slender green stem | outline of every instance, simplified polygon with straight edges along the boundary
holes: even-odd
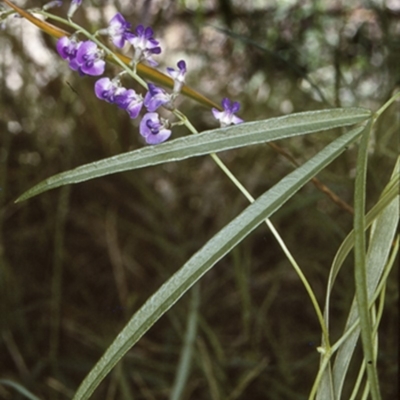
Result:
[[[379,110],[375,112],[374,117],[375,120],[377,120],[386,109],[395,101],[399,98],[400,98],[400,92],[398,92],[389,99]]]

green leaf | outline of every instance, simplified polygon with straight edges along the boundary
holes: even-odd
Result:
[[[88,399],[104,378],[129,349],[140,339],[161,316],[169,309],[208,271],[224,256],[254,230],[259,225],[276,211],[307,182],[343,152],[347,146],[356,140],[365,127],[359,127],[343,135],[327,146],[320,152],[306,163],[289,174],[250,205],[238,216],[228,224],[212,238],[196,253],[167,281],[146,302],[132,317],[84,380],[74,396],[74,400]]]
[[[372,127],[372,121],[370,121],[361,139],[357,159],[355,185],[354,200],[354,230],[355,234],[354,257],[355,290],[360,321],[360,329],[363,352],[363,356],[366,363],[366,367],[370,393],[373,400],[381,400],[378,375],[376,367],[376,355],[374,351],[374,337],[369,307],[367,277],[366,248],[365,229],[366,229],[365,218],[366,180],[367,171],[369,137]]]
[[[378,253],[375,249],[380,248],[383,253],[380,253],[378,259],[380,262],[381,267],[387,262],[388,256],[386,252],[390,250],[392,240],[397,226],[399,215],[399,211],[396,205],[399,201],[399,193],[398,189],[400,182],[400,157],[399,157],[393,171],[392,177],[384,189],[378,201],[371,209],[366,216],[365,221],[366,229],[373,224],[374,228],[371,230],[375,232],[374,241],[370,241],[369,252],[367,258],[367,280],[369,289],[368,291],[369,301],[375,290],[382,273],[381,269],[376,267],[376,260],[372,261],[371,256]],[[349,365],[352,358],[359,335],[359,328],[351,334],[341,346],[335,359],[334,370],[334,377],[332,373],[330,366],[325,370],[323,379],[318,391],[317,400],[335,399],[340,398]],[[346,258],[354,246],[354,230],[352,230],[343,241],[336,254],[331,268],[328,281],[324,314],[326,325],[329,326],[330,299],[333,287],[337,276]],[[350,310],[344,333],[354,324],[358,317],[358,313],[356,309],[355,299]],[[384,234],[389,236],[383,237],[379,236]],[[382,246],[377,248],[377,243]]]
[[[351,108],[341,109],[333,109],[300,113],[287,116],[258,121],[207,131],[197,135],[192,135],[177,139],[155,146],[151,146],[122,154],[78,167],[72,170],[58,174],[43,181],[26,192],[18,198],[17,202],[25,200],[48,190],[69,184],[76,183],[116,173],[189,158],[245,146],[273,141],[281,139],[354,124],[366,120],[371,114],[369,110],[358,108]]]
[[[400,162],[398,160],[390,182],[385,189],[380,200],[387,203],[388,198],[393,192],[393,188],[395,188],[395,196],[380,214],[376,218],[373,223],[371,230],[371,235],[366,260],[366,280],[365,284],[369,303],[374,295],[385,266],[388,260],[393,241],[397,228],[400,214],[399,209],[399,197],[398,186],[400,170]],[[360,332],[360,328],[357,328],[348,338],[340,348],[336,357],[333,370],[334,386],[336,397],[340,398],[344,383],[345,378]],[[359,316],[355,299],[354,298],[344,331],[347,331],[353,324]],[[391,183],[395,182],[395,187]],[[354,235],[352,239],[354,243]]]

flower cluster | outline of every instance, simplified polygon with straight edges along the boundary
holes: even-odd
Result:
[[[148,85],[148,91],[144,98],[134,90],[123,87],[120,80],[119,75],[113,79],[106,77],[100,78],[95,84],[95,93],[98,98],[112,104],[116,104],[120,108],[126,110],[130,117],[134,119],[138,117],[143,107],[147,108],[147,112],[140,123],[140,132],[148,144],[158,144],[168,139],[171,134],[170,125],[168,121],[161,118],[155,112],[159,107],[163,106],[167,109],[172,110],[174,109],[173,103],[175,98],[178,93],[174,91],[170,94],[150,82]],[[186,70],[186,65],[184,61],[177,63]],[[178,78],[183,81],[181,76]]]
[[[165,141],[170,137],[172,124],[169,120],[160,117],[156,111],[161,107],[173,112],[175,99],[180,93],[184,84],[186,72],[186,64],[184,60],[180,60],[177,64],[177,69],[167,68],[168,75],[173,79],[174,85],[171,94],[151,83],[148,83],[148,90],[144,97],[132,89],[123,87],[120,78],[121,73],[114,78],[103,77],[97,80],[94,87],[95,95],[100,99],[117,106],[127,112],[132,120],[139,116],[143,107],[147,110],[139,125],[140,133],[148,144],[157,144]],[[134,53],[131,64],[135,68],[137,63],[145,61],[153,66],[158,64],[151,57],[162,52],[158,41],[154,39],[152,28],[141,25],[137,26],[135,30],[131,32],[131,24],[118,12],[110,21],[108,27],[100,30],[96,34],[109,36],[112,42],[116,47],[123,48],[127,42],[134,47]],[[60,38],[57,43],[57,51],[63,59],[67,60],[71,69],[78,71],[81,76],[85,75],[100,76],[105,72],[104,50],[100,49],[96,43],[90,40],[79,41],[75,35]],[[240,105],[225,98],[222,102],[223,112],[216,109],[212,110],[215,118],[220,121],[221,127],[242,122],[243,121],[234,114],[239,111]],[[72,0],[68,15],[69,19],[81,4],[82,0]]]

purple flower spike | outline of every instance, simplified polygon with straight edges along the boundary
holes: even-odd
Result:
[[[171,96],[162,89],[158,87],[153,84],[149,83],[148,86],[149,90],[146,94],[144,100],[144,104],[148,110],[148,111],[153,112],[159,108],[160,106],[165,105],[169,108],[168,106],[171,101]]]
[[[76,59],[78,66],[77,70],[82,74],[97,76],[103,74],[105,69],[105,61],[101,58],[102,54],[95,43],[89,40],[82,42],[82,43],[78,50],[76,55]],[[72,69],[76,69],[71,65],[70,65]]]
[[[146,113],[140,123],[140,133],[145,139],[147,144],[158,144],[163,142],[169,138],[171,134],[171,130],[167,129],[166,125],[166,121],[161,121],[159,115],[156,113]]]
[[[117,92],[122,89],[122,90],[126,91],[126,89],[121,87],[120,87],[119,83],[106,77],[105,77],[96,81],[95,86],[95,93],[98,98],[102,100],[104,100],[110,103],[114,103],[117,95],[118,95]]]
[[[130,32],[131,24],[127,22],[121,13],[118,13],[110,20],[108,28],[100,30],[99,33],[103,34],[107,34],[110,36],[113,43],[116,47],[121,48],[124,46],[128,36],[133,34]]]
[[[157,65],[157,63],[150,57],[154,54],[161,54],[161,48],[158,41],[153,38],[153,31],[150,27],[144,28],[144,25],[140,25],[136,28],[135,33],[125,35],[130,44],[131,43],[135,50],[133,61],[135,63],[146,60],[148,61],[150,65]]]
[[[215,118],[220,121],[221,127],[225,127],[234,124],[238,124],[243,122],[243,120],[235,115],[234,114],[239,111],[241,105],[237,102],[232,102],[227,98],[222,99],[222,106],[225,111],[220,111],[212,107],[212,112]]]
[[[174,82],[173,94],[174,93],[178,93],[180,92],[184,82],[186,73],[187,72],[186,68],[186,64],[184,60],[182,60],[177,63],[178,68],[178,72],[172,68],[167,68],[167,73],[173,78]]]

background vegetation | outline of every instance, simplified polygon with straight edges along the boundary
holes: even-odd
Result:
[[[96,99],[93,92],[94,79],[73,74],[55,52],[55,41],[24,20],[9,18],[0,36],[0,202],[0,304],[1,310],[0,377],[16,381],[43,399],[70,399],[77,386],[139,306],[208,239],[242,210],[247,202],[207,156],[107,177],[46,193],[26,202],[14,204],[14,200],[32,185],[51,175],[86,163],[143,146],[137,127],[122,111]],[[76,15],[78,23],[94,30],[104,26],[118,9],[132,24],[152,25],[165,50],[160,62],[161,69],[185,58],[189,67],[188,84],[218,103],[224,95],[242,102],[241,116],[247,121],[307,110],[343,106],[362,106],[376,111],[400,85],[400,10],[394,2],[233,1],[120,1],[89,1]],[[319,365],[320,328],[304,288],[266,226],[259,228],[200,281],[199,324],[191,372],[184,399],[306,399]],[[309,183],[271,219],[308,277],[322,306],[330,264],[340,244],[352,227],[352,216]],[[190,300],[187,295],[143,337],[99,388],[94,399],[163,399],[169,396],[182,346]],[[286,159],[266,145],[225,152],[220,156],[256,198],[294,168]],[[375,130],[369,159],[367,209],[374,204],[391,174],[398,151],[399,103],[389,108]],[[379,368],[383,398],[396,399],[398,340],[398,268],[388,280],[385,311],[380,329]],[[356,148],[351,148],[318,177],[348,203],[352,204]],[[331,303],[333,336],[341,334],[354,293],[353,263],[351,256],[339,275]],[[329,132],[322,135],[289,139],[279,143],[302,164],[340,132]],[[209,110],[183,97],[179,107],[200,131],[216,127]],[[0,386],[0,399],[22,399],[10,387]],[[43,2],[21,1],[18,5],[29,9]],[[65,16],[68,3],[55,13]],[[352,381],[342,397],[348,399]],[[175,137],[187,133],[177,128]],[[118,70],[109,65],[110,76]]]

